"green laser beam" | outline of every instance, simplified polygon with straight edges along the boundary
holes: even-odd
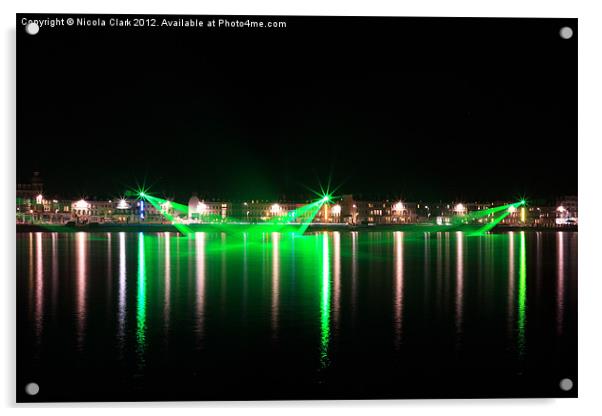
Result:
[[[322,188],[321,193],[315,192],[319,198],[310,203],[289,211],[274,215],[262,223],[249,224],[245,227],[240,226],[247,223],[243,220],[210,213],[199,215],[198,219],[202,221],[203,225],[209,225],[219,231],[231,233],[236,232],[271,232],[290,231],[302,236],[323,206],[333,201],[333,196]],[[526,204],[526,200],[524,198],[517,202],[470,212],[452,217],[449,224],[444,225],[428,224],[415,225],[415,228],[423,232],[428,231],[435,232],[444,230],[449,231],[477,221],[481,223],[491,217],[490,221],[468,235],[481,235],[489,231],[499,224],[510,212],[511,208],[517,208]],[[169,213],[165,206],[171,207],[176,211],[188,215],[190,211],[189,206],[151,195],[146,189],[140,188],[137,192],[138,197],[149,202],[162,215],[181,233],[187,235],[192,233],[191,226],[179,222],[175,216]]]
[[[318,200],[282,214],[274,216],[264,223],[252,224],[242,227],[238,223],[235,227],[227,223],[237,220],[232,218],[225,219],[218,215],[212,214],[205,215],[200,218],[203,221],[208,221],[208,225],[214,227],[218,230],[231,233],[234,232],[273,232],[286,231],[290,230],[297,234],[303,234],[309,225],[314,219],[320,209],[330,197],[327,198],[323,197]],[[167,205],[182,213],[189,214],[189,208],[185,205],[181,204],[151,195],[147,192],[142,191],[137,194],[144,200],[147,201],[162,215],[166,218],[183,234],[188,235],[192,233],[191,227],[185,224],[179,223],[175,217],[168,212],[164,207]]]
[[[168,213],[166,209],[164,209],[164,204],[169,201],[147,195],[145,195],[145,199],[166,218],[167,218],[178,231],[185,235],[188,235],[192,233],[192,231],[187,225],[179,223],[172,215]]]

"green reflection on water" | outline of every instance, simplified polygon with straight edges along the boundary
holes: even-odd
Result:
[[[526,308],[527,307],[526,302],[526,276],[527,272],[526,261],[526,255],[525,232],[521,231],[520,235],[519,268],[518,306],[518,350],[521,357],[525,352],[526,347],[525,338]]]
[[[328,352],[330,333],[330,276],[329,253],[329,245],[328,234],[325,232],[322,239],[322,279],[320,312],[321,320],[321,339],[320,360],[321,368],[326,368],[329,364]]]
[[[81,233],[57,239],[57,253],[70,253],[67,285],[60,286],[60,295],[70,299],[73,336],[64,344],[76,351],[103,353],[95,358],[104,364],[110,360],[147,376],[148,370],[173,365],[175,356],[197,369],[210,368],[215,361],[252,352],[258,356],[279,359],[287,353],[300,358],[293,368],[307,370],[318,384],[330,382],[364,345],[373,342],[377,360],[389,358],[396,363],[412,362],[416,350],[464,360],[471,348],[490,347],[489,339],[496,339],[491,357],[525,369],[540,357],[542,344],[535,326],[540,319],[557,325],[570,299],[562,289],[571,282],[573,259],[563,243],[563,234],[503,233],[470,238],[466,233],[443,233],[427,238],[427,234],[402,232],[368,233],[312,233],[302,236],[289,233],[225,235],[200,232],[188,237],[171,234],[119,233],[118,241],[112,235],[112,264],[109,269],[102,268],[109,255],[107,240]],[[43,313],[37,302],[51,300],[47,293],[54,283],[44,282],[44,298],[36,292],[36,258],[44,254],[47,235],[31,234],[21,239],[22,275],[31,291],[26,293],[31,315]],[[104,279],[108,270],[115,274],[116,289],[107,291]],[[551,270],[560,281],[542,285],[537,275],[545,276]],[[542,310],[526,296],[550,296]],[[115,325],[97,325],[115,307]],[[43,338],[40,349],[49,338],[30,327],[32,336]],[[421,347],[426,341],[436,344],[431,350]],[[362,340],[366,333],[379,336]],[[548,263],[540,258],[555,255]],[[112,348],[116,332],[118,348]],[[373,325],[375,315],[382,320]],[[566,319],[564,330],[571,329]],[[271,331],[277,342],[268,338]],[[51,310],[49,302],[42,310]],[[254,347],[244,346],[251,340]]]
[[[146,288],[147,280],[146,273],[145,250],[144,234],[140,231],[138,238],[138,259],[137,282],[136,316],[137,320],[136,335],[138,357],[141,365],[144,365],[144,354],[146,346]]]
[[[331,371],[336,360],[341,322],[356,313],[358,269],[358,258],[370,266],[376,276],[386,271],[394,276],[393,311],[393,329],[397,349],[401,343],[402,317],[412,322],[412,283],[404,288],[404,273],[410,277],[414,259],[422,266],[433,249],[437,252],[431,283],[437,286],[433,303],[455,302],[455,323],[457,335],[465,332],[464,320],[471,317],[466,300],[470,301],[471,276],[478,271],[494,276],[507,272],[494,265],[495,254],[509,249],[509,289],[502,295],[508,298],[507,319],[508,341],[516,355],[525,357],[527,344],[527,233],[520,232],[518,248],[515,242],[516,234],[484,236],[485,244],[483,266],[477,265],[473,253],[481,254],[480,238],[472,238],[460,232],[456,233],[456,250],[449,251],[450,236],[445,233],[446,254],[442,258],[442,243],[438,240],[436,245],[425,244],[426,235],[399,232],[366,234],[367,243],[357,238],[357,233],[344,234],[324,232],[302,236],[281,233],[243,234],[239,237],[198,232],[188,237],[174,237],[175,252],[170,249],[169,233],[164,234],[167,239],[159,245],[158,236],[138,233],[137,243],[133,235],[131,242],[137,245],[137,262],[135,308],[136,323],[130,336],[135,339],[135,355],[139,371],[146,367],[146,355],[153,349],[154,329],[157,319],[156,307],[157,299],[162,299],[166,328],[172,312],[176,318],[179,292],[195,289],[196,314],[193,329],[199,340],[204,339],[204,330],[211,337],[210,327],[205,315],[213,303],[221,304],[220,314],[225,315],[227,297],[239,299],[243,308],[242,319],[249,325],[246,308],[253,305],[253,289],[265,283],[260,278],[266,276],[265,284],[271,291],[266,311],[271,309],[271,332],[277,338],[286,336],[289,291],[311,306],[295,313],[311,315],[311,344],[307,349],[319,354],[319,367]],[[120,232],[119,247],[119,333],[124,337],[125,322],[126,234]],[[349,284],[349,315],[339,317],[340,303],[345,301],[345,283]],[[453,264],[457,265],[455,286],[445,287],[445,276],[453,276]],[[196,269],[196,280],[178,279],[180,268],[193,274]],[[156,296],[159,275],[164,282],[162,298]],[[182,254],[178,252],[179,242],[185,245],[186,241],[192,242]],[[352,278],[348,281],[343,278],[341,291],[341,277],[347,270]],[[496,296],[491,286],[483,296]],[[182,311],[188,307],[187,298],[183,298]],[[233,275],[242,277],[239,287]],[[357,250],[363,243],[364,254]],[[211,280],[211,273],[221,278]],[[221,290],[211,290],[218,283]],[[518,269],[514,262],[518,253]],[[169,298],[175,293],[172,306]],[[381,264],[391,268],[378,269]],[[390,286],[384,296],[390,296]],[[314,366],[318,360],[314,354]],[[474,250],[477,241],[479,249]],[[237,288],[243,293],[240,297]]]

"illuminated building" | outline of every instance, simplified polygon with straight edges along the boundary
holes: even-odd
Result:
[[[121,198],[123,199],[119,199],[119,200],[115,208],[115,209],[120,210],[124,210],[122,211],[128,210],[131,208],[131,204],[125,199]]]
[[[72,213],[76,216],[86,217],[91,216],[92,211],[91,210],[91,204],[84,199],[83,198],[79,200],[72,203]]]
[[[354,198],[353,195],[343,195],[339,203],[341,213],[338,221],[329,221],[336,222],[346,223],[354,225],[367,224],[384,224],[409,223],[417,221],[417,203],[397,200],[393,201],[386,200],[382,201],[372,200],[363,200]]]
[[[555,223],[559,226],[569,226],[578,224],[578,200],[576,196],[564,196],[566,197],[559,198],[557,202],[556,215]]]
[[[544,205],[537,206],[528,206],[529,213],[529,217],[533,219],[533,226],[541,227],[546,228],[556,227],[556,207],[552,206]]]
[[[467,209],[463,203],[457,203],[456,205],[455,203],[453,210],[456,215],[464,215],[467,213]]]
[[[201,223],[210,222],[217,222],[227,219],[229,210],[228,203],[217,201],[201,201],[195,194],[189,199],[188,206],[188,220],[191,222],[197,222]]]
[[[227,216],[223,217],[229,221],[249,223],[255,223],[276,220],[280,218],[282,222],[298,222],[301,220],[294,217],[294,211],[305,204],[286,201],[250,200],[244,201],[227,202]]]
[[[142,200],[121,198],[105,200],[100,200],[81,198],[71,202],[71,217],[69,220],[78,224],[103,223],[121,223],[125,224],[134,223],[167,223],[160,210],[149,204],[143,204]]]
[[[220,201],[210,200],[193,195],[186,205],[147,194],[138,193],[135,198],[118,197],[109,199],[100,199],[80,197],[69,200],[48,196],[41,192],[41,182],[38,175],[32,186],[17,185],[16,221],[20,224],[91,224],[100,223],[135,224],[144,223],[148,224],[243,223],[253,224],[265,222],[288,223],[340,224],[353,226],[387,224],[433,223],[440,225],[455,225],[465,223],[491,223],[495,214],[473,215],[479,211],[488,210],[493,207],[509,206],[499,226],[551,228],[574,226],[578,223],[577,197],[562,197],[555,201],[556,205],[548,201],[531,201],[518,203],[514,201],[475,202],[465,201],[413,202],[399,198],[388,200],[365,199],[349,194],[317,200],[309,199],[302,201],[270,200]],[[302,208],[317,201],[316,209],[309,214]]]

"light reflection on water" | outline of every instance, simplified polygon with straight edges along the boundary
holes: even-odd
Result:
[[[456,280],[455,303],[455,323],[457,339],[456,340],[456,344],[458,347],[461,343],[460,339],[462,332],[463,307],[464,287],[464,235],[460,232],[456,232]]]
[[[402,339],[403,313],[403,291],[404,279],[403,270],[404,266],[403,261],[403,232],[394,232],[394,260],[395,264],[394,289],[394,299],[393,303],[394,317],[393,321],[394,323],[395,345],[399,349]]]
[[[146,266],[145,239],[145,235],[142,233],[138,233],[138,258],[136,304],[136,349],[139,369],[144,368],[146,361],[145,353],[147,340],[146,339],[147,324],[146,320],[147,314],[147,283]]]
[[[564,285],[565,287],[565,254],[566,248],[564,240],[564,232],[558,232],[556,236],[557,246],[557,289],[556,293],[557,303],[557,329],[558,335],[562,335],[563,330],[565,294]]]
[[[43,310],[44,310],[43,306],[44,298],[43,294],[44,290],[44,277],[43,273],[44,267],[44,263],[42,247],[42,233],[38,232],[36,235],[36,268],[35,291],[35,325],[34,323],[36,339],[41,339],[43,328],[44,319]]]
[[[125,343],[126,313],[127,313],[126,296],[126,276],[127,272],[126,265],[126,232],[119,232],[119,273],[118,296],[118,312],[117,339],[119,354],[119,359],[123,358]]]
[[[75,311],[76,321],[76,349],[81,352],[84,348],[85,334],[85,328],[87,312],[87,283],[88,277],[87,273],[88,261],[88,234],[81,232],[75,234],[76,250],[76,307]]]
[[[518,350],[521,358],[526,354],[526,339],[525,335],[526,325],[527,295],[527,276],[526,253],[525,233],[523,230],[520,234],[519,265],[519,277],[518,300],[518,314],[519,316],[517,321],[518,331]]]
[[[194,328],[197,339],[197,346],[200,347],[203,339],[205,314],[205,289],[206,279],[205,244],[205,233],[195,233],[194,237],[195,243],[195,247],[196,287],[196,324]]]
[[[352,243],[351,250],[351,307],[352,323],[354,324],[356,320],[357,303],[358,291],[358,231],[353,231],[349,234],[351,234]]]
[[[491,359],[526,367],[532,357],[554,354],[563,335],[576,330],[574,297],[570,294],[576,290],[576,233],[564,232],[546,233],[522,232],[469,237],[461,233],[355,232],[324,232],[301,237],[280,233],[234,235],[197,233],[187,238],[173,233],[145,234],[141,233],[85,234],[30,233],[18,235],[20,327],[30,345],[25,350],[34,362],[49,355],[69,366],[70,352],[91,356],[107,364],[135,362],[134,374],[141,374],[150,366],[162,366],[166,350],[199,371],[235,354],[254,353],[269,361],[272,353],[295,355],[293,360],[311,371],[336,372],[350,360],[372,360],[389,357],[419,361],[422,348],[426,357],[449,354],[469,361],[482,346]],[[492,336],[511,348],[492,349]]]
[[[326,367],[330,364],[329,355],[330,327],[330,284],[330,265],[329,244],[328,233],[322,233],[322,250],[321,267],[322,271],[321,275],[322,281],[320,312],[321,341],[320,348],[320,366],[322,369]]]
[[[271,304],[271,315],[272,331],[274,339],[277,339],[278,329],[278,318],[280,287],[280,254],[279,249],[280,237],[279,233],[274,232],[271,233],[272,253],[272,261]]]
[[[164,334],[166,343],[168,339],[170,320],[171,292],[171,234],[165,231],[164,236],[164,306],[163,310],[164,320]],[[201,250],[196,250],[200,252]]]
[[[341,312],[341,249],[340,232],[332,232],[333,258],[333,300],[332,315],[333,327],[335,331],[339,330],[339,323]]]
[[[514,332],[515,301],[515,255],[514,232],[509,232],[508,235],[508,292],[507,299],[508,309],[507,313],[508,317],[507,321],[508,331],[508,339],[512,340]]]

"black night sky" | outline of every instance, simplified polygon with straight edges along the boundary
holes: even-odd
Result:
[[[522,19],[290,18],[285,18],[287,29],[165,29],[161,30],[44,28],[35,37],[18,30],[17,75],[17,180],[28,181],[33,170],[42,172],[46,192],[63,196],[115,196],[145,180],[155,193],[185,199],[193,193],[223,198],[295,198],[332,176],[332,186],[341,185],[337,193],[351,193],[374,197],[402,197],[414,200],[465,199],[503,199],[523,195],[542,199],[577,193],[577,37],[563,41],[557,33],[566,23],[577,29],[577,20]]]

